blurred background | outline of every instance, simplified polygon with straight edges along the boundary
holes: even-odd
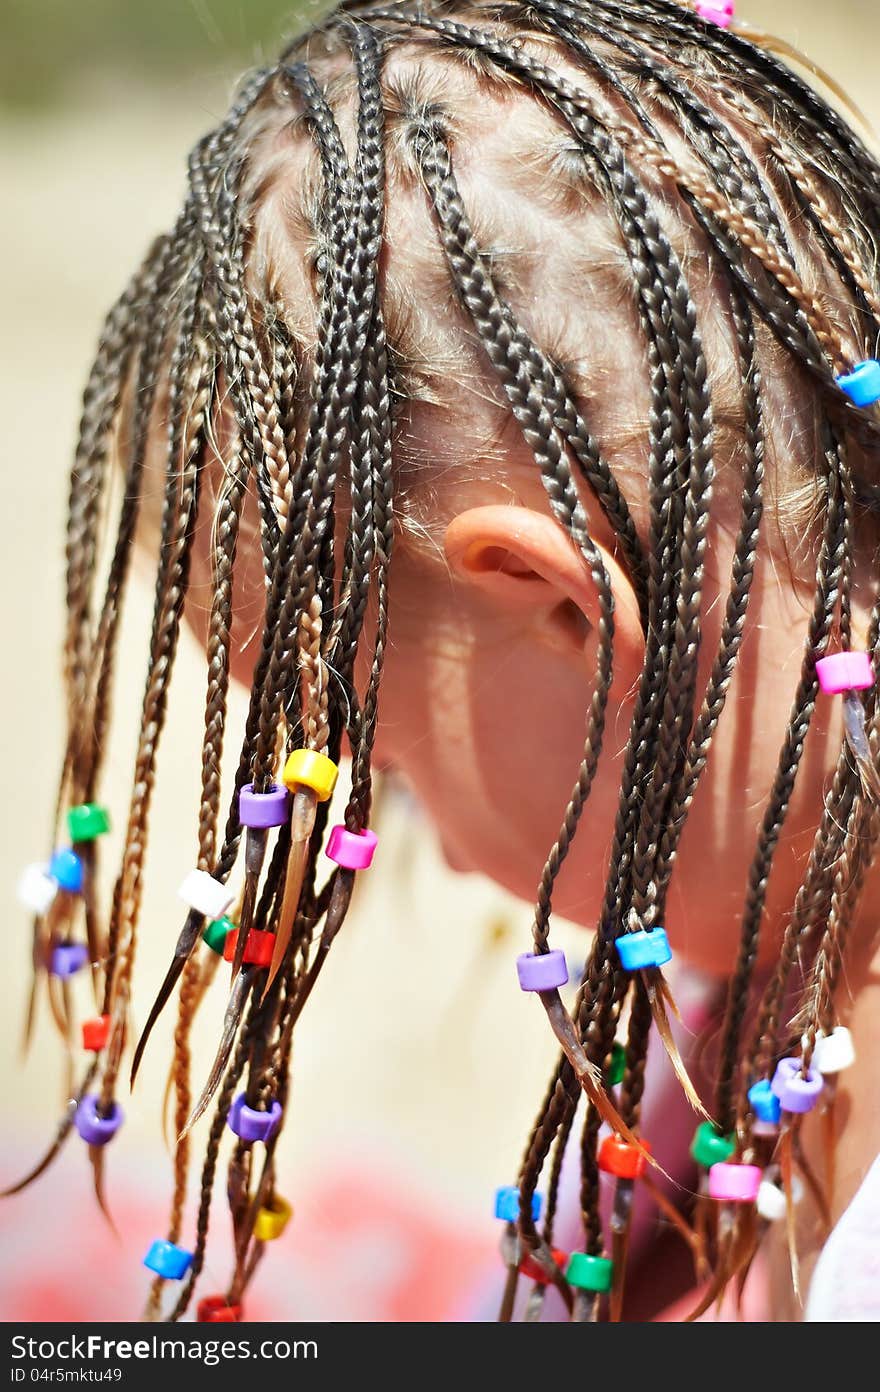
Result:
[[[223,115],[236,77],[328,7],[269,0],[83,0],[0,0],[0,179],[7,211],[0,225],[0,273],[5,320],[0,362],[0,416],[4,424],[4,576],[7,674],[2,689],[5,826],[0,848],[8,909],[0,1053],[6,1123],[0,1145],[0,1184],[15,1180],[40,1154],[65,1106],[65,1063],[45,1012],[26,1060],[19,1050],[29,972],[28,924],[13,895],[21,864],[43,857],[60,753],[59,666],[64,502],[82,384],[102,317],[155,232],[171,223],[183,191],[186,152]],[[512,984],[512,957],[528,940],[529,910],[475,876],[456,876],[444,866],[429,829],[402,791],[386,788],[379,809],[384,844],[301,1026],[296,1058],[295,1113],[279,1151],[280,1188],[296,1205],[296,1219],[261,1267],[247,1315],[252,1318],[456,1319],[491,1314],[498,1263],[490,1200],[496,1185],[510,1183],[554,1054],[540,1013]],[[27,1192],[0,1205],[3,1319],[138,1318],[148,1282],[139,1260],[152,1237],[163,1234],[172,1163],[161,1138],[161,1103],[173,1011],[152,1041],[135,1096],[122,1099],[128,1121],[109,1155],[109,1201],[120,1235],[111,1234],[95,1208],[86,1158],[75,1135],[54,1169]],[[202,686],[199,654],[184,640],[159,767],[135,998],[135,1026],[143,1022],[181,924],[174,892],[192,857]],[[739,0],[740,16],[795,43],[837,77],[876,124],[880,117],[876,72],[880,19],[876,0]],[[135,575],[119,664],[118,711],[135,716],[141,699],[150,598],[146,581]],[[105,799],[122,822],[129,791],[134,726],[124,721],[108,757]],[[197,1033],[196,1077],[206,1064],[224,1003],[219,985],[202,1012]],[[218,1192],[215,1240],[202,1291],[223,1289],[228,1241]],[[556,936],[579,968],[587,939],[562,923]],[[393,954],[398,970],[389,986],[385,966]]]

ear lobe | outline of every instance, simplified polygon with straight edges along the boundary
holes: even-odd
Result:
[[[540,641],[582,664],[585,643],[602,618],[601,599],[587,561],[552,516],[519,506],[490,505],[470,509],[454,518],[447,526],[444,541],[446,559],[455,578],[480,590],[509,615],[521,615],[524,623],[533,625]],[[597,546],[612,587],[615,605],[615,667],[630,686],[639,676],[644,655],[644,639],[636,596],[625,572],[603,547]]]

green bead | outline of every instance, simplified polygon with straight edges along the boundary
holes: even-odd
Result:
[[[80,843],[93,840],[109,831],[110,827],[110,819],[108,809],[98,803],[89,803],[72,807],[67,814],[67,821],[70,838],[73,843]]]
[[[613,1087],[620,1083],[624,1077],[626,1062],[626,1051],[624,1046],[616,1041],[612,1047],[609,1063],[604,1076],[605,1087]]]
[[[736,1140],[734,1134],[722,1135],[714,1123],[706,1121],[697,1126],[690,1148],[690,1155],[702,1167],[708,1169],[714,1164],[726,1162],[734,1153],[736,1148]]]
[[[223,954],[227,934],[235,929],[235,925],[229,917],[225,915],[220,918],[210,922],[202,933],[202,938],[209,948],[219,955]]]
[[[566,1278],[569,1284],[577,1288],[597,1293],[606,1292],[611,1289],[612,1281],[613,1265],[610,1259],[577,1252],[573,1252],[570,1256],[566,1272]]]

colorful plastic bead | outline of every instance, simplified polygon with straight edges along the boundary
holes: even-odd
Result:
[[[552,1277],[539,1262],[533,1253],[527,1252],[519,1262],[519,1273],[540,1285],[545,1286],[551,1283]],[[568,1254],[558,1249],[552,1249],[552,1257],[555,1264],[564,1274],[568,1261]]]
[[[112,1102],[108,1117],[101,1116],[98,1110],[98,1096],[91,1094],[86,1094],[79,1103],[74,1118],[74,1125],[81,1138],[92,1146],[102,1146],[108,1143],[120,1128],[124,1119],[124,1114],[118,1103]]]
[[[111,1024],[111,1018],[109,1014],[84,1021],[81,1025],[83,1048],[88,1051],[97,1053],[105,1048],[109,1039]]]
[[[734,0],[696,0],[695,9],[697,14],[703,19],[724,29],[730,27],[734,17]]]
[[[328,858],[344,868],[355,870],[367,869],[371,866],[378,841],[376,834],[367,828],[360,833],[351,833],[343,825],[335,825],[331,830],[325,852]]]
[[[51,953],[48,970],[50,974],[61,979],[68,979],[87,966],[90,960],[88,947],[81,943],[63,943],[54,947]]]
[[[640,1178],[644,1173],[648,1162],[646,1156],[637,1147],[614,1136],[606,1136],[599,1148],[597,1159],[599,1169],[622,1179],[632,1180]],[[643,1149],[650,1154],[651,1147],[647,1142],[642,1141]]]
[[[765,1078],[750,1086],[747,1096],[757,1121],[775,1126],[779,1123],[781,1112],[781,1105],[779,1099],[773,1091],[770,1081]]]
[[[756,1208],[760,1217],[769,1222],[777,1222],[786,1218],[787,1208],[786,1196],[784,1190],[770,1180],[762,1179],[756,1199]],[[792,1202],[797,1205],[803,1196],[803,1186],[797,1176],[792,1177]]]
[[[251,928],[246,939],[243,958],[243,963],[260,967],[267,967],[271,965],[275,941],[275,934]],[[234,926],[226,935],[223,953],[224,959],[230,962],[234,961],[235,949],[239,930]]]
[[[708,1193],[711,1198],[726,1202],[755,1202],[762,1179],[762,1170],[758,1166],[740,1163],[718,1162],[709,1169],[708,1180]]]
[[[495,1217],[508,1223],[517,1223],[519,1219],[520,1209],[519,1191],[517,1187],[510,1186],[500,1188],[496,1191],[495,1202]],[[532,1197],[531,1214],[533,1222],[539,1221],[542,1208],[542,1196],[535,1192]]]
[[[223,956],[228,933],[237,933],[236,926],[227,914],[211,921],[205,928],[201,935],[202,939],[209,948],[218,955]]]
[[[577,1252],[570,1255],[565,1275],[569,1284],[577,1288],[596,1293],[608,1292],[612,1286],[613,1265],[610,1259]]]
[[[271,1205],[261,1207],[258,1211],[254,1225],[253,1232],[255,1238],[260,1241],[271,1241],[280,1237],[291,1219],[293,1212],[291,1205],[276,1194],[272,1200]]]
[[[603,1080],[606,1087],[612,1087],[617,1085],[623,1080],[626,1066],[626,1047],[617,1041],[612,1046],[609,1062]]]
[[[221,883],[205,871],[194,869],[186,875],[178,891],[178,895],[190,908],[212,920],[222,917],[233,901],[235,896],[230,891],[227,885]]]
[[[331,797],[337,782],[339,771],[338,766],[327,756],[317,751],[308,749],[297,749],[290,754],[283,769],[282,779],[287,788],[293,792],[303,786],[311,788],[319,801],[326,801]]]
[[[41,917],[46,913],[53,903],[58,891],[58,882],[50,876],[48,865],[31,864],[24,869],[20,877],[17,891],[20,902],[33,913]]]
[[[868,359],[855,366],[851,372],[838,375],[836,380],[841,389],[854,404],[860,407],[872,406],[880,399],[880,360]]]
[[[809,1068],[804,1076],[802,1069],[802,1060],[793,1057],[780,1060],[777,1065],[771,1085],[773,1093],[778,1097],[783,1111],[800,1114],[808,1112],[816,1105],[824,1085],[822,1077],[817,1069]]]
[[[81,843],[91,841],[107,833],[110,829],[110,818],[107,808],[97,803],[86,803],[70,808],[67,814],[67,822],[70,838],[73,843]]]
[[[815,668],[821,690],[827,694],[832,695],[854,690],[862,690],[872,687],[875,683],[872,659],[868,653],[857,651],[845,651],[826,655],[816,661]]]
[[[691,1157],[702,1167],[708,1169],[714,1165],[728,1160],[736,1149],[735,1136],[722,1134],[712,1122],[707,1121],[698,1125],[694,1134],[690,1148]]]
[[[62,848],[54,853],[49,864],[48,873],[56,881],[59,888],[73,894],[81,893],[84,882],[84,869],[80,857],[70,848]]]
[[[659,926],[650,931],[644,930],[622,934],[615,942],[620,961],[625,970],[634,971],[646,968],[659,967],[671,960],[672,953],[665,930]]]
[[[287,821],[289,813],[289,796],[286,789],[273,783],[266,793],[255,793],[253,782],[243,786],[239,794],[239,820],[242,826],[258,829],[268,829],[282,825]]]
[[[181,1280],[191,1266],[194,1253],[165,1240],[154,1240],[143,1260],[143,1265],[164,1279]]]
[[[243,1307],[239,1304],[228,1304],[225,1296],[217,1295],[206,1297],[197,1303],[197,1322],[241,1322],[243,1315]]]
[[[814,1067],[824,1076],[833,1076],[851,1066],[855,1061],[856,1056],[851,1033],[846,1027],[837,1026],[828,1034],[821,1032],[817,1035],[812,1060]]]
[[[518,956],[516,964],[520,987],[524,991],[549,991],[564,985],[568,980],[568,970],[564,952],[560,950],[552,950],[543,954],[526,953]]]
[[[233,1103],[227,1115],[227,1123],[231,1130],[243,1141],[249,1144],[259,1141],[268,1142],[277,1131],[282,1121],[282,1108],[280,1103],[273,1099],[268,1111],[259,1111],[247,1105],[245,1094],[240,1094]]]

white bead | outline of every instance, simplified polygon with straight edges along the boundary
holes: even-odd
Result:
[[[205,871],[194,869],[187,874],[178,891],[179,897],[193,909],[211,920],[221,917],[232,903],[235,897],[229,890],[227,885],[222,884]]]
[[[855,1051],[850,1031],[845,1027],[838,1026],[828,1034],[823,1033],[817,1036],[813,1057],[813,1066],[824,1075],[833,1075],[842,1071],[852,1065],[855,1060]]]
[[[776,1137],[779,1135],[780,1127],[778,1122],[755,1120],[752,1124],[752,1135],[760,1137]]]
[[[44,916],[54,901],[58,890],[57,882],[48,875],[48,867],[44,864],[31,864],[24,869],[18,883],[18,896],[21,903],[37,915]]]
[[[756,1201],[757,1213],[768,1222],[777,1222],[782,1220],[786,1217],[787,1207],[785,1191],[772,1182],[764,1179],[760,1184]],[[793,1176],[791,1188],[793,1204],[797,1205],[803,1197],[803,1184],[797,1176]]]

